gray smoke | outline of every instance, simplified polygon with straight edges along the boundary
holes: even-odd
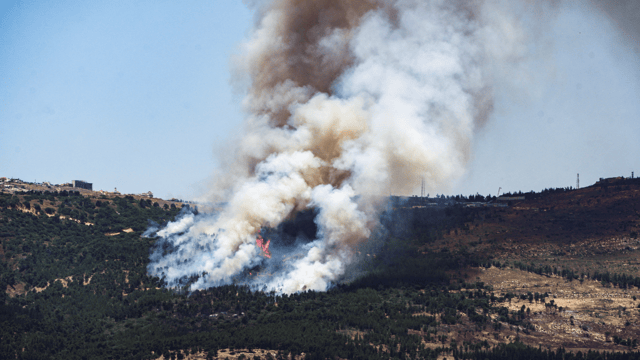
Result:
[[[601,0],[592,0],[591,2],[594,7],[602,11],[620,31],[626,43],[634,47],[635,53],[640,53],[640,2],[633,0],[603,1]]]
[[[150,274],[163,277],[169,286],[179,286],[191,276],[199,278],[190,287],[191,291],[236,281],[286,293],[304,290],[325,290],[341,278],[354,256],[355,248],[367,240],[378,223],[379,200],[383,194],[410,194],[424,178],[429,192],[443,191],[465,172],[474,135],[492,113],[494,86],[517,76],[519,82],[531,75],[521,65],[533,36],[518,19],[526,12],[540,14],[546,7],[525,2],[488,1],[335,0],[279,0],[257,4],[258,22],[236,62],[237,86],[247,86],[245,104],[248,114],[243,135],[223,157],[224,173],[216,179],[207,200],[227,202],[221,210],[197,214],[187,213],[155,234],[161,238],[148,268]],[[272,259],[262,256],[254,240],[261,228],[274,228],[309,207],[317,210],[318,239],[286,250],[274,238]],[[257,267],[271,271],[270,276],[246,277],[247,270]],[[291,260],[281,261],[292,254]]]

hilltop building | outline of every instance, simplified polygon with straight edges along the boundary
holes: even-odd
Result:
[[[522,201],[526,200],[525,197],[526,196],[501,196],[496,199],[498,201]]]
[[[72,186],[75,188],[79,188],[88,190],[92,190],[92,183],[90,183],[80,180],[73,180],[72,182]]]

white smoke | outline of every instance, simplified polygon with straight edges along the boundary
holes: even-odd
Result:
[[[497,1],[472,2],[391,0],[383,1],[272,1],[260,8],[261,19],[238,60],[238,73],[249,86],[245,102],[248,112],[245,133],[226,161],[227,167],[212,189],[211,200],[227,199],[227,206],[214,214],[186,215],[156,233],[160,238],[148,268],[150,274],[163,277],[169,286],[179,286],[192,276],[199,278],[189,286],[191,290],[239,281],[286,293],[307,290],[325,290],[342,277],[346,267],[352,260],[355,247],[367,240],[378,221],[375,199],[389,192],[410,194],[423,177],[430,191],[442,190],[465,172],[475,131],[488,117],[492,108],[492,85],[506,69],[517,69],[518,59],[526,55],[525,34],[509,4]],[[277,240],[272,243],[274,258],[264,259],[254,241],[260,228],[274,228],[300,210],[316,208],[317,240],[292,250],[299,258],[277,266],[268,264],[280,260]],[[268,277],[246,278],[246,271],[259,265],[274,272]]]

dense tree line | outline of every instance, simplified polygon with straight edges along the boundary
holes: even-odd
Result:
[[[537,348],[525,345],[518,342],[507,344],[500,344],[488,350],[479,349],[475,348],[470,350],[456,350],[452,352],[455,359],[466,360],[526,360],[530,359],[543,360],[625,360],[640,359],[640,352],[628,352],[624,353],[616,352],[603,352],[589,351],[585,352],[579,351],[575,353],[566,351],[563,347],[556,350]]]
[[[544,274],[549,275],[555,275],[560,276],[570,281],[582,279],[591,279],[596,281],[600,281],[603,285],[611,284],[624,289],[634,286],[640,289],[640,277],[636,277],[624,274],[612,274],[609,272],[602,273],[598,272],[591,273],[578,273],[570,269],[565,268],[559,269],[556,267],[551,267],[550,265],[540,266],[533,264],[526,264],[518,261],[514,261],[513,266],[519,269],[540,275]]]

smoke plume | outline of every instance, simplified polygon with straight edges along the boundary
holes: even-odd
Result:
[[[245,106],[248,112],[243,135],[224,157],[224,173],[218,177],[208,200],[226,202],[218,211],[185,214],[156,233],[159,238],[148,269],[150,273],[164,278],[169,287],[190,284],[190,290],[237,282],[286,293],[307,290],[325,290],[341,278],[354,256],[355,249],[369,238],[376,227],[380,199],[389,194],[410,194],[424,180],[429,191],[445,190],[448,184],[462,175],[469,160],[474,133],[486,122],[493,108],[493,87],[503,74],[514,75],[526,51],[527,34],[518,20],[519,12],[533,6],[499,1],[391,0],[276,0],[257,4],[257,23],[248,41],[243,45],[241,55],[234,59],[238,85],[246,88]],[[304,209],[315,209],[318,232],[313,242],[302,241],[291,247],[279,246],[277,238],[271,240],[272,259],[264,257],[255,240],[261,229],[273,229]]]

